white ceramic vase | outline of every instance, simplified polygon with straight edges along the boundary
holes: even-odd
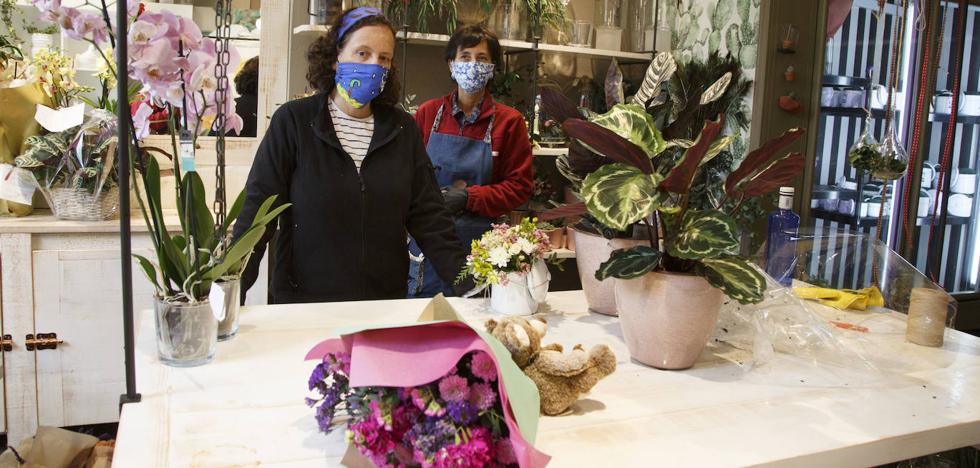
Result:
[[[508,281],[506,285],[496,284],[491,287],[490,307],[496,313],[511,316],[525,316],[534,314],[537,310],[539,305],[545,300],[550,282],[550,273],[544,261],[537,261],[532,267],[528,274],[508,273]]]

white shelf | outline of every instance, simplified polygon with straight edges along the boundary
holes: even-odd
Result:
[[[566,53],[584,56],[603,57],[611,58],[613,57],[625,59],[647,61],[652,60],[652,53],[640,53],[595,49],[591,48],[539,43],[539,50],[543,52],[553,52]],[[444,34],[436,34],[408,32],[408,42],[412,44],[431,45],[446,45],[451,37]],[[322,34],[329,30],[329,26],[323,25],[311,25],[305,24],[294,27],[293,33],[301,35],[314,34]],[[499,42],[504,49],[529,51],[533,49],[533,43],[525,41],[503,39]],[[404,38],[404,31],[398,31],[397,37]]]
[[[560,249],[552,249],[552,253],[556,254],[558,259],[568,259],[576,257],[576,251],[562,248]]]
[[[533,156],[560,156],[565,155],[569,152],[567,148],[533,148],[532,151]]]

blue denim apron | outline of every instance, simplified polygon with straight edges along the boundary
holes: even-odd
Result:
[[[427,151],[435,170],[437,182],[444,190],[460,180],[468,186],[489,184],[492,180],[493,157],[491,137],[495,115],[495,111],[491,116],[485,136],[481,141],[463,136],[437,133],[445,106],[444,104],[438,111],[431,129],[427,146]],[[440,293],[452,296],[452,284],[456,277],[443,279],[438,276],[431,262],[427,260],[414,239],[409,239],[410,262],[408,284],[408,298],[432,297]],[[468,252],[472,241],[479,238],[490,229],[493,219],[466,212],[455,219],[456,233]]]

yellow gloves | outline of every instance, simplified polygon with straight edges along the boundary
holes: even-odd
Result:
[[[832,307],[842,310],[846,309],[865,310],[870,306],[884,306],[884,300],[880,291],[875,285],[861,290],[823,288],[815,287],[800,287],[794,288],[794,293],[799,297],[803,299],[817,300],[823,304]]]

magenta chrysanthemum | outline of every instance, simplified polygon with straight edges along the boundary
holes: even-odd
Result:
[[[457,375],[451,375],[442,379],[439,383],[439,389],[440,395],[444,400],[452,402],[461,402],[467,400],[469,393],[469,388],[466,379]]]
[[[479,411],[487,410],[495,405],[497,397],[491,385],[486,383],[477,383],[472,386],[470,390],[470,401]]]
[[[478,352],[473,355],[471,366],[472,374],[486,382],[496,381],[497,376],[497,372],[495,364],[491,356],[484,352]]]

